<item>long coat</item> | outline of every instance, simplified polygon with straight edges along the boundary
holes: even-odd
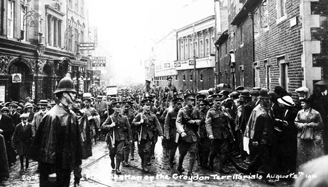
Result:
[[[28,123],[23,127],[22,123],[19,123],[16,127],[13,136],[13,143],[18,155],[26,155],[27,152],[32,140],[33,135],[32,128],[32,127],[30,123]]]
[[[0,178],[3,177],[9,177],[9,166],[8,162],[7,153],[6,149],[5,142],[3,135],[0,134]]]
[[[53,164],[58,168],[67,169],[71,169],[81,165],[82,161],[82,152],[80,131],[76,116],[73,111],[70,110],[66,107],[60,104],[57,104],[45,115],[41,122],[28,152],[28,157],[40,162],[51,164]]]

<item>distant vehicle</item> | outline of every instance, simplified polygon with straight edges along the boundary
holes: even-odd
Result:
[[[108,96],[117,97],[118,91],[118,90],[117,86],[107,86],[106,89],[106,95]]]

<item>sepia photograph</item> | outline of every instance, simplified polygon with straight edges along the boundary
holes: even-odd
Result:
[[[0,187],[188,187],[271,187],[328,187],[328,64],[328,21],[328,0],[91,0],[0,0]]]

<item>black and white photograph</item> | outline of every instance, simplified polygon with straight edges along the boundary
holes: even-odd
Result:
[[[328,187],[328,0],[68,0],[0,0],[0,187],[210,187]]]

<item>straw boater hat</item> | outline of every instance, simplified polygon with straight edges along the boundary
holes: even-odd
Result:
[[[278,98],[277,101],[282,104],[286,106],[294,106],[295,104],[292,98],[293,97],[291,97],[287,95],[288,96],[281,97],[283,98]]]
[[[29,117],[30,116],[26,113],[24,113],[20,115],[20,118],[22,119],[26,118],[25,119]]]

